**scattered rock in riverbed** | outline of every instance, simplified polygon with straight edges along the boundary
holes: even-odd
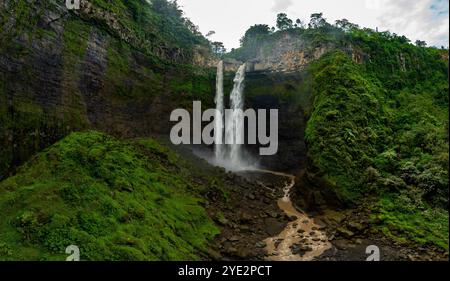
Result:
[[[313,250],[311,246],[305,245],[295,244],[290,247],[293,255],[299,255],[303,256],[306,252],[309,252]]]
[[[354,232],[351,231],[346,228],[342,227],[338,227],[340,228],[337,228],[337,232],[342,236],[346,238],[350,238],[354,236],[355,235]]]
[[[255,244],[256,249],[257,248],[260,248],[261,249],[266,247],[267,245],[267,243],[262,241],[258,242]]]
[[[264,229],[269,236],[274,236],[280,233],[284,228],[285,227],[285,223],[281,222],[274,218],[266,218],[264,221]]]

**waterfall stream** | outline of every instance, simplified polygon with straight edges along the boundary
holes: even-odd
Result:
[[[223,149],[222,151],[224,140],[224,135],[223,137],[224,129],[224,121],[223,117],[224,113],[224,107],[223,84],[223,74],[224,68],[223,61],[220,61],[217,67],[216,86],[216,95],[215,99],[216,107],[217,112],[215,118],[215,154],[216,160],[223,158]]]
[[[224,99],[223,80],[224,70],[223,61],[220,61],[217,67],[216,90],[216,96],[215,98],[217,113],[220,117],[216,115],[215,122],[215,162],[220,166],[222,166],[231,170],[239,170],[247,166],[244,161],[242,148],[244,143],[245,134],[244,127],[240,114],[244,108],[244,82],[245,78],[246,64],[241,65],[237,71],[233,80],[234,84],[233,89],[230,95],[230,114],[227,114],[224,108]]]
[[[225,136],[226,138],[226,144],[229,145],[229,154],[228,156],[232,164],[238,166],[242,166],[243,163],[242,158],[242,146],[244,143],[244,125],[239,115],[239,112],[242,112],[244,107],[244,100],[243,96],[246,65],[245,63],[241,65],[236,73],[234,80],[234,86],[232,91],[230,95],[230,109],[233,110],[231,115],[227,117]]]

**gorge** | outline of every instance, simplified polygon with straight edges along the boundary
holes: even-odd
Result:
[[[202,35],[184,15],[175,0],[80,1],[80,10],[67,10],[63,1],[30,1],[0,1],[0,244],[0,260],[64,260],[67,245],[79,245],[82,260],[221,260],[365,260],[367,246],[378,245],[382,260],[448,260],[448,49],[413,45],[405,36],[355,26],[329,23],[323,18],[310,26],[272,29],[267,25],[253,25],[244,33],[240,47],[226,53],[215,53],[210,39]],[[263,111],[266,124],[257,129],[259,144],[248,142],[250,131],[238,114],[226,114],[226,109]],[[172,125],[170,116],[176,109],[182,109],[174,122],[189,116],[189,144],[194,137],[196,145],[175,145],[170,139]],[[202,125],[209,125],[208,143],[202,146]],[[270,110],[277,110],[277,127],[271,123]],[[275,154],[261,153],[260,148],[276,150]],[[214,109],[207,114],[204,121],[201,108]],[[235,140],[246,140],[244,146]]]

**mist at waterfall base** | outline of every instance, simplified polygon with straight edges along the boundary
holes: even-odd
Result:
[[[216,98],[215,96],[216,110],[221,114],[215,115],[215,137],[214,154],[210,149],[197,147],[193,149],[195,154],[209,162],[210,164],[224,168],[229,171],[238,171],[258,169],[259,165],[258,160],[245,149],[245,145],[237,144],[235,140],[246,137],[240,134],[245,133],[243,119],[239,118],[238,110],[244,110],[244,84],[246,68],[246,64],[241,65],[237,71],[233,81],[234,85],[229,100],[230,109],[234,110],[232,115],[228,116],[227,120],[223,119],[225,108],[223,84],[224,70],[223,61],[220,61],[217,67],[216,90]],[[220,144],[222,143],[233,143],[231,144]]]

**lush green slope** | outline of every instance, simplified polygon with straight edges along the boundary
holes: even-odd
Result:
[[[0,223],[0,260],[65,260],[65,247],[73,244],[80,246],[82,260],[186,260],[197,259],[205,248],[207,243],[218,231],[210,220],[200,203],[200,194],[206,191],[207,187],[193,179],[193,168],[177,155],[150,139],[130,142],[121,141],[97,132],[72,134],[36,156],[20,169],[16,175],[0,183],[0,212],[2,216]]]
[[[377,79],[378,73],[374,73],[366,67],[356,64],[342,52],[328,54],[317,62],[310,69],[314,78],[313,92],[315,99],[313,112],[307,126],[306,136],[309,147],[309,157],[344,201],[355,203],[368,200],[374,210],[373,219],[383,233],[405,242],[410,240],[422,243],[432,243],[448,249],[448,105],[443,98],[442,85],[446,82],[438,68],[434,77],[439,77],[434,85],[429,79],[421,84],[419,80],[405,81],[405,83],[414,84],[413,88],[404,87],[400,90],[389,88]]]

